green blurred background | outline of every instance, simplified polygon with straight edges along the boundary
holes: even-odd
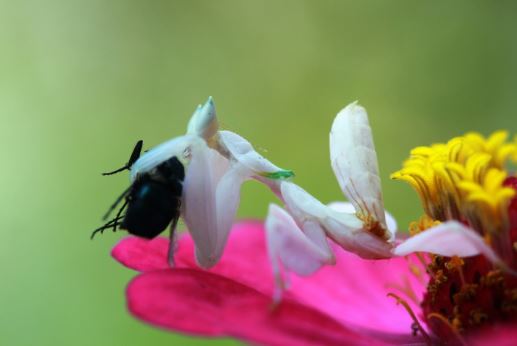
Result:
[[[1,1],[0,6],[0,93],[1,145],[0,254],[2,278],[0,284],[0,345],[198,345],[207,341],[161,331],[136,321],[125,311],[124,286],[134,274],[111,260],[110,249],[124,233],[108,233],[90,242],[90,231],[100,225],[100,216],[127,184],[127,176],[101,177],[100,172],[115,168],[125,162],[136,140],[143,139],[148,148],[183,132],[195,105],[214,95],[222,125],[246,137],[270,160],[297,173],[296,182],[325,202],[342,198],[328,161],[328,131],[338,109],[357,98],[368,109],[378,152],[387,208],[396,215],[402,227],[421,214],[417,196],[404,183],[389,181],[389,174],[398,168],[412,146],[441,141],[474,129],[486,134],[501,127],[516,133],[517,49],[517,2],[507,1],[457,1],[453,2],[408,1],[100,1]],[[262,186],[250,182],[244,188],[239,217],[264,217],[272,195]],[[237,344],[232,340],[212,341],[212,344]]]

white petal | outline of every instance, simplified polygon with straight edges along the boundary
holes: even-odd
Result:
[[[351,223],[351,218],[346,214],[333,211],[335,212],[329,214],[323,224],[327,235],[344,249],[366,259],[379,259],[392,257],[391,253],[392,245],[384,240],[368,232],[363,229],[350,227]]]
[[[184,184],[183,207],[183,217],[196,246],[196,258],[199,265],[204,268],[209,268],[215,265],[221,257],[229,235],[237,210],[240,199],[241,184],[253,174],[248,168],[235,162],[230,164],[228,160],[215,151],[209,148],[204,144],[196,146],[192,149],[192,158],[187,170]]]
[[[397,231],[398,231],[398,226],[396,220],[392,214],[385,210],[385,216],[386,220],[387,228],[390,234],[390,237],[388,241],[392,242],[395,240]]]
[[[257,174],[274,179],[283,178],[288,178],[294,174],[290,171],[281,169],[281,168],[275,165],[255,151],[251,144],[245,139],[235,133],[228,131],[219,131],[220,136],[219,140],[223,150],[228,151],[232,158],[244,165]]]
[[[338,211],[343,213],[347,213],[351,214],[356,212],[355,208],[352,203],[346,202],[330,202],[327,206],[336,211]],[[385,216],[387,225],[387,229],[390,234],[389,242],[393,242],[395,239],[397,230],[397,223],[395,219],[389,212],[385,210]]]
[[[216,196],[216,190],[218,179],[225,166],[228,167],[227,160],[216,152],[208,148],[204,142],[191,148],[191,160],[186,172],[184,183],[182,208],[183,212],[183,218],[191,234],[196,246],[196,257],[200,266],[205,267],[211,267],[216,263],[215,252],[217,241],[216,229],[217,221]]]
[[[495,252],[487,245],[483,239],[478,233],[466,226],[456,221],[448,221],[426,230],[408,239],[396,247],[393,251],[394,255],[404,256],[414,252],[426,252],[449,257],[453,256],[466,257],[482,254],[493,263],[500,263],[501,261]]]
[[[296,219],[301,223],[308,218],[324,219],[327,215],[327,207],[299,186],[290,182],[281,182],[281,193],[287,207],[294,217]]]
[[[218,128],[218,123],[216,115],[215,105],[211,96],[203,106],[199,105],[189,121],[187,128],[187,133],[190,134],[196,135],[205,139],[208,140],[214,136],[217,132]]]
[[[333,122],[330,134],[330,150],[331,164],[342,191],[359,212],[365,215],[373,215],[386,229],[386,226],[377,159],[367,114],[365,109],[354,102],[340,111]]]
[[[336,201],[328,204],[326,205],[330,208],[336,211],[344,213],[352,214],[356,213],[356,210],[353,204],[349,202],[344,202]]]
[[[281,296],[281,292],[285,282],[283,277],[282,266],[285,270],[294,272],[299,275],[306,276],[313,273],[326,264],[334,263],[334,257],[329,247],[323,230],[318,223],[311,221],[304,222],[303,231],[300,229],[290,215],[281,208],[271,203],[265,223],[268,251],[275,279],[275,300],[279,300]]]
[[[357,231],[362,229],[362,222],[352,213],[343,213],[335,211],[322,203],[299,186],[290,182],[281,182],[281,193],[288,209],[299,223],[303,223],[307,219],[316,219],[323,222],[330,217],[339,219],[343,226],[350,230]]]
[[[302,224],[308,220],[317,220],[325,231],[326,235],[332,239],[347,251],[355,253],[364,258],[370,259],[391,257],[391,251],[392,245],[384,240],[377,237],[363,229],[363,222],[355,216],[355,214],[338,211],[324,205],[300,187],[290,182],[282,182],[281,187],[283,197],[288,209],[296,220],[298,224]],[[350,206],[342,205],[337,208],[342,207],[347,210],[350,210]]]
[[[251,177],[252,173],[248,168],[238,163],[233,163],[230,168],[218,183],[216,193],[217,216],[216,235],[217,238],[215,251],[213,256],[217,262],[220,259],[227,241],[229,233],[232,227],[240,200],[240,194],[241,186],[245,181]]]
[[[175,156],[184,164],[187,162],[190,155],[190,146],[197,145],[203,140],[197,136],[191,135],[186,135],[184,136],[176,137],[159,145],[145,153],[135,162],[131,168],[131,173],[130,177],[132,181],[135,179],[138,174],[145,173],[167,160]]]
[[[321,255],[321,260],[326,264],[334,264],[335,260],[334,255],[328,243],[327,237],[324,230],[318,222],[312,221],[306,221],[302,226],[303,232],[312,243],[316,246],[319,251]]]

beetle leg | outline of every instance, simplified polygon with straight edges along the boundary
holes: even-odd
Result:
[[[103,217],[102,220],[106,220],[109,216],[111,213],[117,206],[130,192],[132,188],[132,185],[131,185],[120,195],[110,207]]]
[[[171,228],[170,226],[169,241],[168,255],[167,257],[168,263],[170,267],[175,267],[174,255],[176,248],[176,232],[175,232],[178,221],[178,217],[174,217],[172,221]]]
[[[119,210],[115,219],[119,219],[123,217],[121,215],[123,211],[127,206],[129,202],[130,201],[126,198],[123,205],[122,206]],[[119,224],[115,223],[113,226],[113,232],[116,232],[116,228],[120,223]]]
[[[108,222],[104,225],[99,228],[98,228],[92,232],[91,237],[92,240],[99,231],[102,234],[105,229],[118,226],[123,222],[120,222],[120,220],[125,216],[121,216],[119,217],[114,219]]]

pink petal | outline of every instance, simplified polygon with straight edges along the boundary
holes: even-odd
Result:
[[[403,341],[412,342],[419,340],[410,336],[412,321],[409,315],[402,306],[397,305],[394,299],[387,297],[387,293],[393,292],[407,301],[417,315],[421,312],[417,302],[421,301],[425,287],[423,283],[427,280],[425,272],[413,258],[397,258],[371,261],[362,259],[353,254],[344,251],[336,247],[336,265],[324,267],[312,277],[306,278],[293,278],[292,287],[289,291],[296,299],[325,313],[346,325],[355,326],[369,333],[378,332],[389,333],[401,336]],[[410,272],[410,261],[413,266],[418,267],[421,273],[420,280]]]
[[[203,271],[191,269],[169,269],[145,273],[134,279],[129,285],[127,291],[129,310],[137,317],[153,325],[197,335],[212,336],[229,336],[257,343],[272,345],[341,345],[346,344],[363,345],[382,344],[370,338],[347,329],[332,319],[318,311],[291,301],[285,301],[273,310],[270,297],[251,288],[226,278]]]
[[[373,261],[364,260],[335,246],[337,265],[324,267],[313,276],[306,278],[292,277],[292,286],[285,294],[286,299],[291,299],[320,311],[344,324],[353,325],[365,331],[406,335],[411,342],[420,340],[410,336],[412,322],[405,310],[385,294],[394,292],[404,297],[400,290],[409,285],[409,290],[418,300],[422,299],[424,285],[410,273],[408,260],[415,264],[414,259],[397,258]],[[221,260],[210,272],[226,277],[246,286],[253,288],[269,297],[273,297],[274,281],[265,244],[265,233],[262,222],[257,221],[244,221],[234,225],[225,251]],[[113,251],[114,257],[128,267],[139,270],[148,270],[166,268],[166,240],[160,241],[155,240],[145,243],[150,247],[144,248],[141,240],[134,238],[126,238],[117,245]],[[185,235],[178,242],[179,247],[175,257],[178,267],[196,268],[192,238]],[[414,303],[415,314],[421,311]],[[424,273],[421,280],[427,280]]]
[[[167,255],[169,240],[165,238],[160,237],[150,240],[133,236],[129,236],[122,239],[112,250],[111,255],[119,262],[128,268],[140,271],[150,271],[160,269],[168,268]]]
[[[236,280],[244,284],[254,287],[264,293],[273,294],[273,277],[265,244],[265,234],[263,223],[259,221],[242,221],[234,225],[230,234],[228,244],[220,262],[210,271]],[[117,244],[112,251],[112,256],[126,267],[139,271],[150,271],[168,268],[167,259],[168,239],[160,237],[150,241],[135,237],[126,237]],[[178,248],[175,255],[176,267],[182,267],[198,268],[194,256],[195,249],[193,241],[190,235],[184,234],[178,238]]]
[[[226,248],[219,263],[209,270],[209,271],[231,279],[248,286],[252,287],[265,294],[272,296],[274,287],[272,270],[266,248],[264,224],[260,221],[243,221],[235,223],[230,234]],[[192,253],[193,249],[191,237],[185,236],[179,242],[179,246],[176,259],[180,265],[192,268],[196,268],[196,264],[192,261],[193,255]]]

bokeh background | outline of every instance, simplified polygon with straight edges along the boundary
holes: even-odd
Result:
[[[402,228],[421,214],[417,196],[404,183],[389,181],[389,174],[398,168],[412,146],[445,140],[473,129],[486,134],[501,127],[517,133],[517,3],[512,1],[246,1],[224,1],[37,0],[0,2],[0,119],[1,123],[0,216],[0,345],[204,345],[208,340],[169,333],[140,323],[125,312],[124,286],[135,275],[113,261],[108,252],[123,234],[108,233],[90,242],[89,232],[100,225],[100,217],[117,195],[127,186],[127,174],[102,178],[100,172],[116,168],[125,162],[135,142],[142,138],[147,148],[182,133],[195,106],[213,95],[222,125],[246,137],[270,160],[297,173],[296,182],[325,202],[342,198],[328,160],[328,132],[335,113],[344,105],[357,99],[368,108],[378,152],[387,208],[396,215]],[[264,187],[252,182],[244,187],[239,218],[264,218],[269,202],[276,200]],[[231,340],[217,340],[210,344],[238,344]]]

